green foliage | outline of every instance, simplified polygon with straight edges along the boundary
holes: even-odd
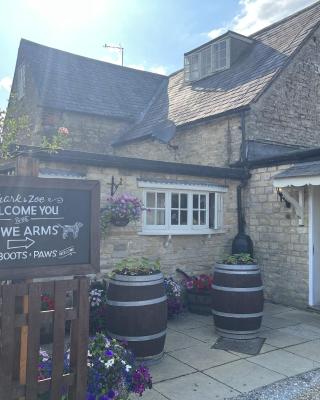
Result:
[[[127,258],[123,260],[116,264],[116,267],[113,273],[124,275],[134,276],[139,275],[151,275],[159,272],[161,267],[160,266],[160,260],[151,260],[145,257],[141,258]]]
[[[234,254],[227,257],[223,260],[223,264],[236,265],[240,265],[255,264],[255,260],[247,253],[241,253],[237,254]]]
[[[50,153],[56,153],[67,145],[69,141],[68,137],[69,133],[68,129],[64,127],[59,127],[56,132],[49,138],[46,136],[42,136],[41,148],[48,151]]]
[[[30,135],[30,124],[29,117],[26,115],[19,116],[17,112],[16,105],[14,98],[12,97],[10,106],[10,110],[7,111],[0,109],[0,158],[7,159],[11,157],[12,145],[16,144],[16,141],[18,133],[23,131],[28,138]]]
[[[110,229],[111,219],[112,216],[110,211],[108,210],[103,210],[103,212],[101,212],[100,219],[100,229],[102,238],[104,239],[106,238],[108,234]]]

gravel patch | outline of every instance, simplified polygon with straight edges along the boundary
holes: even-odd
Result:
[[[233,398],[235,400],[320,400],[320,369],[318,369],[292,377],[250,392]]]

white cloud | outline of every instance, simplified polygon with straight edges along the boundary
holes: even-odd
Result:
[[[127,67],[139,70],[145,71],[146,69],[144,65],[142,64],[131,64],[127,65]]]
[[[4,77],[0,80],[0,90],[4,90],[8,92],[10,92],[12,83],[12,78],[8,76]]]
[[[217,37],[227,30],[230,29],[242,34],[247,35],[251,34],[271,24],[276,21],[281,19],[315,2],[312,0],[240,0],[241,10],[239,14],[234,17],[230,23],[224,26],[216,28],[209,32],[208,35],[211,38]]]
[[[157,66],[155,66],[150,68],[149,71],[159,74],[164,75],[168,74],[167,73],[167,68],[165,66],[161,65]]]

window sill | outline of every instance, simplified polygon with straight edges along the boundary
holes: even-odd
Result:
[[[209,235],[224,234],[226,230],[222,229],[218,229],[216,230],[210,229],[202,229],[204,230],[184,231],[186,232],[180,231],[168,231],[144,230],[140,232],[138,232],[138,235],[145,236],[184,236]]]

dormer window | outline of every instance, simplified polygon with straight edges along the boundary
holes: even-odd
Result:
[[[185,81],[189,82],[198,80],[213,74],[213,73],[230,68],[230,65],[246,50],[252,42],[252,40],[230,31],[220,37],[200,47],[185,54],[184,61],[184,65]]]
[[[25,66],[26,65],[22,64],[18,67],[17,72],[17,99],[19,100],[23,98],[25,94]]]

